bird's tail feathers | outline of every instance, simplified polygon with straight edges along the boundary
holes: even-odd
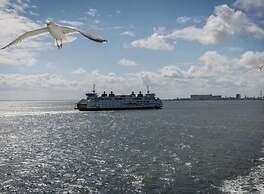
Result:
[[[73,36],[68,36],[70,35],[66,36],[65,37],[62,41],[64,42],[62,43],[69,43],[75,41],[77,38]]]

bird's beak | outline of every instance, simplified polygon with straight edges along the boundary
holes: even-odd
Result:
[[[48,19],[46,22],[46,25],[50,25],[51,23],[50,19],[49,21]]]

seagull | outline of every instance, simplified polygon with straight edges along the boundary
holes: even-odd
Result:
[[[56,45],[58,48],[58,49],[62,48],[63,42],[66,42],[68,33],[69,34],[76,33],[76,32],[93,41],[100,43],[107,42],[107,40],[102,38],[98,36],[87,32],[83,32],[76,28],[72,27],[59,25],[53,22],[49,21],[46,23],[46,27],[38,29],[31,31],[26,32],[23,34],[17,37],[16,39],[0,49],[5,49],[13,45],[18,43],[27,38],[40,35],[43,35],[47,33],[51,33],[50,34],[55,40]]]
[[[257,66],[258,70],[260,71],[264,70],[264,65],[261,65]]]

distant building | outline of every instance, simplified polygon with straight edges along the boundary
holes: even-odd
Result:
[[[240,94],[236,94],[236,99],[239,100],[241,99],[241,95]]]
[[[222,98],[222,96],[220,95],[215,95],[210,94],[206,95],[193,95],[189,96],[191,97],[191,100],[221,100]]]

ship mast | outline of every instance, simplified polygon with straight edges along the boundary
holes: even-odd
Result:
[[[95,84],[93,82],[93,88],[92,92],[95,93]]]
[[[150,92],[149,89],[149,85],[147,85],[147,94],[151,93]]]

